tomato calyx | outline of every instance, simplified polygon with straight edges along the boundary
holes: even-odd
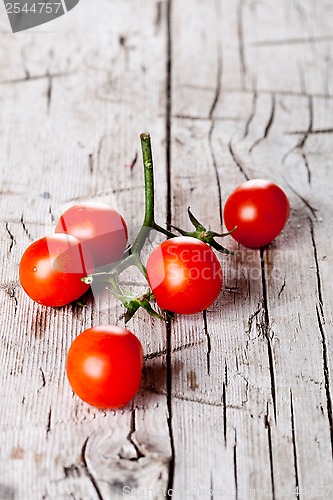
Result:
[[[167,312],[164,310],[165,316],[159,313],[153,308],[151,303],[155,301],[155,298],[150,289],[140,296],[136,296],[132,293],[124,289],[118,281],[119,276],[127,267],[121,268],[121,265],[128,264],[128,256],[124,260],[119,262],[115,269],[111,272],[97,273],[81,279],[87,284],[91,284],[95,278],[101,280],[104,278],[107,283],[107,287],[116,298],[123,304],[125,311],[119,319],[124,319],[126,325],[140,308],[144,309],[152,317],[165,320]],[[134,260],[130,265],[136,265]]]
[[[124,305],[126,309],[125,313],[121,316],[125,319],[125,324],[132,318],[140,307],[144,309],[152,317],[160,319],[165,320],[165,317],[160,314],[152,307],[151,303],[154,299],[153,293],[149,290],[144,294],[138,297],[133,297],[129,302],[125,302]]]
[[[146,310],[150,316],[160,319],[164,319],[164,317],[156,311],[152,307],[151,303],[154,299],[153,293],[149,290],[142,295],[136,296],[130,292],[123,289],[117,280],[117,276],[113,274],[107,280],[113,294],[122,303],[125,308],[125,312],[120,318],[125,320],[125,325],[135,314],[140,307]]]
[[[237,226],[230,231],[225,233],[219,233],[206,229],[203,224],[196,219],[188,206],[188,215],[191,222],[195,229],[194,231],[186,231],[176,226],[170,226],[177,231],[182,235],[192,237],[200,240],[207,244],[219,252],[225,254],[229,254],[234,255],[234,252],[227,249],[220,244],[214,239],[217,237],[224,237],[229,235],[233,233],[237,228]]]

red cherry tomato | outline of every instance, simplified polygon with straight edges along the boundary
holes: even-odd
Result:
[[[22,286],[31,299],[42,305],[56,307],[65,305],[77,299],[87,291],[89,286],[80,280],[89,274],[94,270],[93,260],[87,251],[83,259],[81,244],[74,236],[62,234],[53,234],[37,241],[30,245],[24,253],[20,261],[19,274]]]
[[[246,246],[256,248],[267,245],[281,232],[285,225],[289,215],[290,205],[287,197],[280,187],[273,183],[265,180],[258,179],[254,179],[243,183],[232,192],[225,203],[224,212],[224,221],[229,232],[237,225],[237,229],[232,233],[232,237],[238,242]]]
[[[202,311],[210,306],[218,296],[222,285],[222,272],[220,264],[212,249],[206,244],[195,238],[182,236],[173,238],[163,242],[150,254],[147,264],[147,278],[158,305],[163,309],[182,314],[192,314]]]
[[[73,342],[68,353],[66,369],[69,382],[74,392],[84,401],[98,408],[117,408],[125,405],[134,397],[140,385],[143,362],[143,353],[141,344],[135,335],[128,330],[117,326],[97,326],[89,329],[81,333]]]
[[[96,267],[107,265],[118,260],[122,257],[127,244],[128,233],[126,223],[120,214],[114,209],[105,204],[92,202],[87,202],[74,205],[65,211],[59,219],[56,225],[55,232],[71,234],[80,240],[82,244],[83,252],[88,248],[88,253],[91,253],[94,259]]]

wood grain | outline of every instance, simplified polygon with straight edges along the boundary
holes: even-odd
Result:
[[[307,498],[333,498],[332,323],[332,145],[333,117],[332,62],[332,1],[214,0],[186,2],[182,0],[99,0],[83,0],[71,13],[41,28],[14,35],[9,34],[7,19],[1,15],[0,140],[1,321],[0,499],[115,499],[127,497],[190,499]],[[291,216],[284,231],[267,249],[249,250],[228,238],[224,243],[238,255],[220,257],[224,274],[223,290],[217,302],[201,315],[175,317],[169,326],[140,312],[129,326],[143,344],[146,360],[141,388],[133,403],[118,411],[98,411],[81,402],[71,391],[65,376],[66,353],[75,336],[92,325],[117,323],[123,309],[105,292],[81,307],[74,305],[52,310],[32,303],[18,283],[18,265],[22,252],[34,240],[52,231],[60,211],[76,200],[96,199],[113,204],[126,218],[132,240],[143,216],[143,188],[139,136],[144,129],[152,133],[156,175],[157,220],[190,228],[185,209],[190,206],[197,218],[212,229],[223,230],[222,208],[230,190],[247,178],[269,178],[284,188],[291,201]]]

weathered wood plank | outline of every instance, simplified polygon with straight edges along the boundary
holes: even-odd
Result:
[[[198,318],[194,326],[201,343],[181,357],[188,373],[189,383],[175,374],[173,383],[175,392],[174,413],[176,423],[205,419],[205,427],[199,434],[196,426],[190,425],[183,445],[183,431],[176,435],[176,470],[175,485],[180,488],[185,474],[189,484],[198,486],[193,498],[200,498],[199,485],[218,495],[224,487],[228,498],[248,498],[252,496],[285,497],[296,495],[297,489],[311,498],[318,498],[332,482],[331,409],[330,371],[331,367],[330,337],[318,322],[315,296],[320,304],[318,283],[322,283],[316,246],[323,244],[328,255],[329,229],[324,230],[325,209],[321,210],[321,223],[311,208],[312,200],[323,199],[323,190],[314,189],[308,181],[314,176],[308,157],[315,113],[330,129],[329,110],[324,111],[325,101],[318,97],[308,97],[307,92],[322,96],[328,93],[313,75],[325,73],[321,63],[324,52],[323,46],[317,56],[304,50],[303,44],[296,50],[291,39],[303,36],[323,37],[328,21],[323,27],[308,13],[305,21],[289,17],[288,24],[280,20],[280,12],[288,14],[290,2],[279,3],[276,26],[271,2],[222,4],[213,2],[204,4],[208,12],[215,13],[208,22],[201,5],[191,11],[195,19],[187,26],[188,11],[180,3],[174,6],[175,35],[173,100],[174,120],[172,179],[175,223],[183,223],[182,206],[199,204],[199,216],[213,227],[218,227],[218,208],[232,188],[247,178],[268,177],[286,189],[292,204],[291,218],[285,232],[263,253],[240,248],[240,259],[224,258],[225,287],[220,301],[207,311],[207,320]],[[175,344],[187,341],[186,320],[179,319]],[[319,147],[313,155],[317,178],[326,180],[324,162],[317,161]],[[200,472],[186,459],[200,448]],[[308,74],[303,87],[299,82],[299,68],[303,62]],[[220,408],[219,420],[211,424],[216,406]],[[196,42],[190,46],[178,41],[187,37]],[[208,23],[211,28],[204,37],[199,34]],[[202,377],[208,362],[212,368],[208,376]],[[191,60],[190,69],[182,71],[185,60]],[[329,139],[323,149],[331,154]],[[220,34],[215,25],[223,25],[225,29]],[[219,180],[220,192],[216,189],[216,174]],[[326,191],[324,198],[328,208],[330,204]],[[187,174],[184,165],[190,165],[191,173]],[[234,67],[230,63],[231,53],[235,59]],[[197,401],[190,408],[187,400]],[[322,5],[322,17],[328,7]],[[194,75],[200,76],[193,86]],[[309,3],[303,9],[312,10]],[[320,228],[320,238],[314,237]]]
[[[5,20],[1,21],[0,133],[1,279],[1,350],[0,354],[1,398],[0,499],[68,498],[117,499],[129,494],[159,499],[167,487],[173,490],[173,498],[292,498],[330,498],[332,494],[332,304],[331,263],[332,167],[332,90],[331,85],[332,2],[252,0],[163,1],[103,0],[82,2],[72,13],[54,22],[54,33],[44,27],[17,36],[8,35]],[[152,132],[155,159],[158,221],[189,227],[185,209],[190,205],[196,216],[211,228],[222,229],[222,207],[230,191],[246,178],[267,177],[284,187],[293,205],[287,227],[271,246],[261,252],[243,248],[228,237],[225,245],[238,252],[238,257],[221,257],[225,283],[219,300],[203,314],[175,318],[169,328],[141,313],[130,325],[141,340],[147,358],[141,390],[133,402],[121,410],[104,412],[88,407],[72,394],[64,374],[66,353],[73,338],[90,325],[117,323],[122,309],[105,292],[82,309],[75,305],[52,311],[32,303],[19,287],[17,273],[20,256],[31,241],[53,230],[55,217],[73,200],[96,199],[113,203],[128,220],[131,239],[140,225],[143,211],[143,183],[138,135],[143,129]]]
[[[86,2],[75,10],[71,22],[65,20],[55,33],[36,34],[32,32],[13,37],[2,35],[1,91],[3,128],[1,181],[2,245],[3,268],[1,282],[2,307],[1,352],[2,404],[0,490],[0,498],[123,498],[123,486],[164,488],[167,484],[170,450],[165,389],[164,355],[147,360],[141,396],[121,411],[105,412],[94,410],[73,397],[65,376],[65,360],[70,343],[83,329],[99,324],[117,323],[122,309],[106,294],[82,309],[74,305],[52,311],[32,303],[18,286],[17,272],[20,256],[31,241],[53,231],[55,217],[69,204],[78,199],[97,199],[117,206],[128,222],[131,238],[141,223],[143,211],[143,183],[140,154],[139,133],[148,128],[153,131],[159,204],[157,208],[160,220],[166,220],[165,209],[165,72],[166,62],[165,7],[158,2],[135,3],[102,1],[95,9],[95,2]],[[141,314],[131,326],[142,342],[147,356],[165,349],[165,327],[159,322],[153,323]],[[157,387],[161,393],[146,395],[145,385]],[[129,167],[137,155],[139,159],[133,168]]]

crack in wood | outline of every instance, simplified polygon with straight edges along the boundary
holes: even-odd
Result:
[[[227,361],[225,360],[224,381],[223,380],[222,393],[223,413],[223,428],[224,444],[226,448],[227,446],[227,394],[228,378],[228,374]]]
[[[316,221],[317,219],[316,211],[317,213],[318,209],[314,208],[311,204],[290,185],[288,181],[284,178],[285,183],[287,184],[290,189],[304,204],[310,211],[313,216]]]
[[[228,144],[228,148],[231,156],[234,162],[238,168],[239,170],[246,180],[249,180],[249,177],[244,168],[240,159],[236,156],[233,144],[232,145],[232,140],[231,138]]]
[[[226,385],[227,385],[225,381],[223,382],[222,391],[222,397],[223,417],[223,428],[224,444],[226,448],[227,446],[227,406]]]
[[[272,94],[272,100],[270,116],[269,116],[267,124],[264,131],[264,135],[256,140],[252,145],[249,150],[250,153],[252,153],[255,147],[256,147],[267,138],[273,123],[275,114],[276,104],[276,98],[274,94]]]
[[[307,201],[307,200],[298,193],[295,191],[294,191],[295,193],[299,198],[308,208],[312,214],[315,220],[317,220],[317,217],[316,212],[319,210],[315,208]]]
[[[0,290],[4,290],[9,296],[10,298],[14,300],[14,315],[16,315],[18,307],[18,299],[16,295],[16,288],[20,283],[19,281],[17,282],[13,282],[2,285],[0,285]]]
[[[196,347],[203,343],[203,341],[194,341],[196,342],[192,342],[181,345],[172,349],[172,353],[175,353],[181,351],[186,350],[190,348]],[[166,355],[167,354],[167,350],[165,347],[164,349],[150,353],[146,354],[144,357],[145,360],[148,360],[158,358]]]
[[[306,155],[303,151],[301,155],[302,156],[304,163],[306,169],[307,175],[308,184],[311,185],[311,171],[310,166]]]
[[[211,121],[212,118],[209,116],[188,115],[184,114],[177,114],[173,116],[173,118],[182,120],[201,121]],[[243,120],[238,116],[214,116],[214,120],[215,122],[220,121],[232,121],[239,122]]]
[[[24,219],[24,214],[22,213],[20,220],[22,226],[24,231],[27,236],[29,240],[33,240],[33,239],[26,226]]]
[[[36,391],[38,392],[42,390],[46,385],[46,380],[44,372],[42,368],[40,367],[41,376],[42,380],[42,384],[40,388]]]
[[[173,392],[172,397],[178,400],[188,402],[209,406],[220,407],[218,408],[224,407],[223,400],[223,394],[221,395],[221,399],[209,399],[200,397],[184,395],[183,393]],[[161,390],[150,386],[151,387],[146,387],[146,390],[154,394],[166,396],[168,391]],[[226,404],[226,409],[238,410],[247,412],[250,410],[241,406],[230,404]]]
[[[211,125],[208,134],[208,142],[215,174],[218,192],[218,199],[219,211],[220,223],[221,229],[223,226],[223,213],[222,200],[221,187],[220,180],[218,172],[217,160],[214,151],[212,138],[215,127],[216,122],[215,121],[214,112],[218,103],[220,95],[222,78],[222,54],[221,43],[219,39],[217,41],[217,70],[215,91],[213,99],[208,116],[211,121]],[[219,10],[220,9],[216,8],[218,17],[220,15]]]
[[[280,298],[284,290],[286,285],[286,282],[285,277],[281,288],[278,294],[278,298]]]
[[[267,412],[265,416],[265,427],[267,430],[267,435],[269,452],[270,470],[271,481],[272,495],[272,500],[275,500],[276,497],[275,492],[275,485],[274,472],[273,451],[272,435],[271,428],[269,413],[268,402],[267,405]]]
[[[131,418],[130,425],[130,430],[127,436],[127,438],[128,442],[132,445],[135,451],[136,455],[137,456],[129,458],[130,461],[135,462],[139,461],[142,458],[146,456],[141,452],[139,445],[135,442],[134,437],[133,437],[136,431],[136,410],[132,404]],[[119,455],[119,456],[121,459],[125,458]]]
[[[46,93],[47,103],[47,114],[51,113],[50,112],[51,103],[52,99],[53,83],[53,81],[52,76],[48,74],[48,84]]]
[[[23,78],[17,78],[5,80],[0,80],[0,85],[9,85],[19,83],[30,82],[30,81],[46,79],[52,78],[57,78],[65,76],[69,76],[75,72],[58,72],[52,73],[46,72],[45,74],[32,76],[28,73],[26,71],[26,76]]]
[[[324,128],[322,129],[302,130],[298,130],[288,131],[284,133],[287,135],[306,135],[308,136],[313,135],[328,134],[332,134],[333,132],[333,128]]]
[[[292,391],[290,388],[290,398],[291,420],[291,428],[292,436],[293,454],[294,462],[295,480],[295,484],[296,492],[300,493],[299,492],[299,482],[298,465],[297,448],[296,441],[295,420],[294,413],[293,398]],[[299,493],[296,497],[300,498]]]
[[[274,417],[276,423],[277,420],[277,415],[276,392],[275,373],[274,358],[272,344],[272,340],[270,334],[270,327],[269,310],[268,301],[267,282],[265,266],[264,258],[265,254],[265,249],[261,247],[260,250],[261,274],[262,280],[263,306],[263,315],[262,330],[267,342],[268,356],[270,377],[271,383],[271,393],[274,412]]]
[[[309,218],[310,230],[316,273],[318,303],[316,306],[316,312],[318,325],[321,336],[322,350],[323,370],[325,383],[325,387],[327,410],[327,416],[329,425],[332,457],[333,457],[333,408],[330,384],[330,373],[329,368],[330,364],[327,346],[327,337],[324,325],[325,325],[324,307],[321,276],[317,248],[315,238],[313,221]]]
[[[211,469],[210,474],[210,500],[214,500],[214,489],[213,474]]]
[[[167,389],[166,394],[168,415],[167,416],[167,424],[169,433],[169,437],[171,450],[171,455],[169,464],[168,487],[168,498],[172,498],[172,493],[169,496],[169,492],[174,492],[173,491],[173,487],[175,468],[175,448],[173,430],[173,424],[172,419],[173,415],[172,410],[172,366],[172,361],[171,357],[172,349],[171,345],[172,329],[171,319],[169,318],[166,323],[166,387]]]
[[[65,479],[78,478],[80,478],[81,477],[80,466],[76,464],[72,464],[68,466],[63,466],[63,470],[65,477]]]
[[[236,428],[234,429],[235,435],[235,440],[233,448],[233,464],[234,472],[235,492],[235,499],[238,500],[239,495],[238,494],[238,480],[237,461],[237,433]]]
[[[97,198],[109,192],[113,194],[118,193],[128,192],[129,193],[135,190],[140,190],[141,192],[144,188],[144,185],[137,185],[135,186],[128,186],[121,188],[112,188],[104,190],[93,192],[89,194],[89,198]],[[76,201],[81,202],[82,200],[82,196],[77,196],[79,197],[73,197],[63,200],[62,199],[62,203],[72,203]]]
[[[250,125],[255,116],[256,112],[257,98],[258,95],[256,91],[254,91],[253,94],[252,105],[250,114],[245,124],[244,135],[243,133],[242,140],[243,140],[248,136]]]
[[[84,470],[92,485],[96,493],[98,499],[100,500],[104,500],[104,499],[100,490],[97,482],[95,478],[91,472],[88,466],[86,458],[86,453],[87,445],[89,440],[89,436],[88,436],[85,441],[82,447],[81,452],[81,458]]]
[[[94,155],[93,153],[89,153],[88,156],[88,162],[90,174],[93,174],[94,166]]]
[[[130,169],[130,172],[133,172],[133,170],[137,162],[138,158],[138,152],[136,151],[134,156],[130,163],[125,165],[127,166],[126,167]]]
[[[47,438],[51,430],[51,426],[52,412],[52,408],[50,407],[48,414],[46,429],[46,436]]]
[[[245,405],[249,400],[249,389],[250,383],[248,379],[242,374],[237,370],[237,375],[241,377],[245,382],[245,397],[244,401],[242,398],[242,405]]]
[[[261,304],[258,304],[258,307],[256,311],[250,315],[247,323],[247,327],[245,330],[245,332],[249,335],[251,332],[254,319],[255,319],[262,310],[262,308]],[[248,342],[246,345],[248,349]]]
[[[299,44],[303,44],[322,43],[333,42],[333,37],[329,36],[317,36],[319,37],[297,38],[291,39],[269,40],[261,40],[253,42],[247,42],[251,46],[258,46],[256,47],[264,46],[287,45]]]
[[[303,132],[303,136],[295,146],[294,146],[286,152],[282,158],[282,164],[284,164],[288,156],[297,150],[303,150],[305,146],[306,142],[308,138],[311,134],[313,130],[313,96],[309,95],[308,96],[308,113],[309,119],[308,128]]]
[[[50,204],[49,209],[49,213],[51,217],[51,221],[53,225],[56,221],[57,220],[54,214],[53,215],[52,207]]]
[[[206,337],[207,343],[206,362],[207,360],[207,375],[210,376],[210,365],[211,345],[211,340],[210,335],[208,331],[207,316],[207,310],[203,311],[204,331]]]
[[[9,228],[8,222],[6,220],[5,222],[5,228],[8,235],[10,239],[10,241],[9,248],[7,254],[9,255],[11,252],[13,247],[16,242],[14,235],[11,232]]]
[[[166,25],[167,33],[166,56],[166,84],[165,88],[166,98],[166,111],[165,118],[166,140],[166,182],[167,186],[166,199],[166,217],[167,229],[171,229],[172,214],[171,191],[171,132],[172,110],[172,54],[173,50],[172,41],[172,0],[167,0],[166,7]]]
[[[324,100],[333,99],[333,94],[322,93],[316,92],[309,92],[278,89],[257,88],[253,82],[253,88],[247,88],[229,87],[225,86],[223,89],[224,94],[228,93],[251,94],[256,91],[258,95],[261,94],[281,96],[300,97],[324,99]],[[186,88],[200,91],[209,92],[214,91],[214,87],[207,85],[183,84],[179,87]]]

